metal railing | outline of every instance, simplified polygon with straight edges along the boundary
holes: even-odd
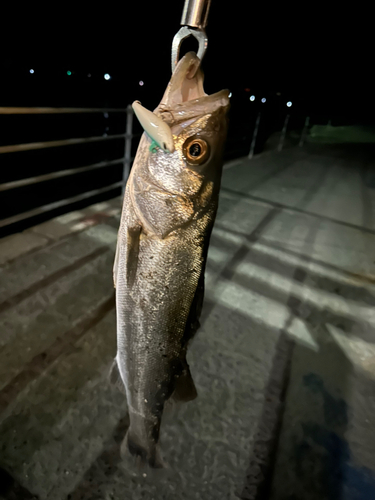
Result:
[[[119,134],[67,139],[0,146],[0,154],[11,153],[51,148],[119,139],[125,139],[124,156],[116,159],[73,168],[61,169],[57,171],[7,182],[0,183],[0,192],[31,185],[50,180],[74,175],[107,167],[122,162],[123,166],[122,180],[101,188],[81,193],[75,196],[40,206],[0,220],[0,228],[61,207],[107,192],[120,187],[124,189],[130,170],[133,159],[131,155],[132,138],[141,136],[132,133],[133,115],[132,107],[130,105],[123,109],[115,108],[84,108],[22,107],[0,107],[0,115],[60,114],[95,113],[124,113],[126,117],[126,134]]]
[[[131,155],[132,147],[132,139],[142,134],[133,134],[133,108],[129,105],[125,108],[74,108],[34,107],[0,107],[0,115],[42,115],[96,113],[104,114],[108,117],[107,113],[124,113],[126,117],[125,134],[117,134],[65,139],[0,146],[0,165],[2,154],[37,150],[81,144],[94,143],[119,139],[125,139],[124,156],[112,160],[99,162],[73,168],[66,167],[55,171],[0,183],[0,197],[2,192],[17,188],[34,185],[43,182],[75,175],[112,166],[122,162],[123,166],[121,180],[100,188],[89,190],[64,199],[55,201],[23,211],[0,220],[0,229],[10,225],[47,212],[82,201],[121,187],[123,194],[132,163],[134,159]],[[251,136],[246,138],[245,142],[249,143],[251,138],[250,151],[247,158],[252,158],[258,141],[258,132],[261,114],[259,110]],[[277,150],[282,151],[290,115],[287,114],[283,126]],[[310,119],[307,116],[298,146],[303,145]],[[242,155],[246,154],[243,150],[246,144],[241,144]],[[231,140],[227,146],[230,152]]]

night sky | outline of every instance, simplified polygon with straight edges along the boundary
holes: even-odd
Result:
[[[46,9],[30,7],[10,17],[2,36],[3,52],[1,105],[58,105],[87,106],[94,105],[123,106],[137,98],[150,107],[157,105],[170,76],[170,62],[171,42],[180,25],[183,0],[168,0],[161,2],[102,3],[98,6],[69,3],[52,4]],[[207,30],[209,45],[203,64],[205,75],[205,88],[208,93],[227,87],[238,96],[247,88],[256,93],[281,92],[285,99],[292,98],[298,107],[327,113],[355,114],[372,119],[374,99],[372,70],[373,62],[371,35],[372,31],[366,24],[371,16],[354,4],[334,9],[327,3],[281,4],[212,0]],[[113,77],[107,83],[102,77],[107,71]],[[184,49],[195,48],[194,43],[184,43]],[[139,79],[146,83],[143,87],[138,86]],[[36,71],[33,75],[28,74],[31,67]],[[65,73],[72,70],[70,77]]]
[[[248,153],[256,118],[261,109],[262,118],[256,145],[259,153],[271,135],[281,130],[287,114],[291,114],[288,128],[301,129],[308,115],[311,123],[341,125],[357,123],[374,125],[375,96],[373,70],[372,13],[364,11],[356,4],[332,10],[332,5],[315,3],[283,4],[212,0],[207,29],[208,50],[203,61],[206,93],[212,93],[227,87],[232,93],[226,160]],[[184,0],[166,0],[162,2],[144,2],[87,4],[67,2],[38,7],[35,3],[21,7],[17,5],[14,13],[2,12],[0,75],[0,106],[124,108],[138,98],[148,109],[154,109],[160,101],[171,74],[171,46],[173,38],[180,26]],[[97,113],[89,117],[17,115],[0,116],[0,145],[5,145],[73,137],[122,133],[125,125],[123,115],[115,113]],[[121,158],[124,150],[123,142],[119,139],[116,148],[113,141],[89,148],[56,152],[51,150],[1,155],[0,183],[64,168],[87,165],[105,159]],[[66,197],[118,181],[122,175],[122,164],[107,169],[104,178],[101,171],[75,177],[73,184],[69,176],[53,188],[40,185],[39,191],[28,187],[18,194],[16,205],[11,190],[2,195],[4,217],[53,201],[57,195]],[[183,51],[196,50],[196,42],[192,40],[183,43]],[[116,195],[109,192],[84,202],[91,203]],[[45,214],[46,219],[64,212],[66,208]],[[136,120],[132,129],[135,134],[142,131]],[[24,222],[31,225],[43,221],[41,217]],[[9,230],[14,232],[25,228],[12,224]],[[260,102],[261,97],[268,98],[265,106]],[[293,102],[292,108],[285,107],[288,100]],[[253,93],[258,98],[253,102],[249,98]],[[108,81],[103,78],[106,73],[112,76]]]

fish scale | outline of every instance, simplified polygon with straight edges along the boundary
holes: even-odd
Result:
[[[161,420],[165,401],[172,396],[175,400],[188,401],[195,398],[197,393],[186,359],[187,345],[199,326],[199,317],[202,306],[204,289],[204,273],[209,241],[217,209],[222,167],[222,156],[227,128],[228,90],[208,96],[203,92],[203,74],[199,68],[194,78],[187,80],[189,69],[200,61],[191,51],[183,57],[176,67],[159,107],[152,113],[146,110],[137,101],[135,109],[145,130],[126,187],[114,266],[114,278],[116,289],[117,329],[117,351],[116,362],[125,390],[129,409],[130,425],[122,448],[137,456],[153,467],[163,467],[163,462],[158,449]],[[163,144],[149,150],[152,143]],[[191,144],[194,155],[189,154]],[[153,126],[147,127],[150,119]]]

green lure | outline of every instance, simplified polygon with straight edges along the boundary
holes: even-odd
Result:
[[[153,153],[157,152],[157,149],[160,149],[160,147],[158,143],[154,140],[152,140],[152,142],[149,148],[149,150]]]

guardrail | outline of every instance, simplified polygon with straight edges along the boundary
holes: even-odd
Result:
[[[0,183],[0,192],[31,185],[50,180],[74,175],[80,173],[99,169],[123,162],[123,171],[122,180],[102,188],[82,193],[78,195],[34,208],[0,220],[0,228],[61,207],[77,202],[120,187],[124,189],[130,170],[133,159],[131,153],[132,137],[139,137],[141,134],[133,134],[133,108],[129,105],[125,109],[114,108],[79,108],[27,107],[0,107],[0,115],[53,114],[102,113],[124,113],[126,117],[126,134],[106,135],[91,137],[76,138],[0,146],[0,154],[12,153],[65,146],[125,138],[124,156],[113,160],[100,162],[79,167],[62,169],[58,171],[12,181]]]
[[[55,171],[0,183],[0,193],[13,189],[34,185],[42,182],[70,176],[74,179],[74,175],[105,168],[122,162],[123,166],[122,180],[113,183],[100,188],[94,189],[60,200],[41,205],[8,217],[0,219],[0,229],[27,219],[101,194],[122,187],[123,193],[130,171],[131,165],[134,159],[131,155],[132,139],[142,134],[133,134],[133,110],[130,104],[125,108],[66,108],[44,107],[0,107],[0,115],[41,115],[103,113],[107,119],[109,113],[124,113],[126,122],[125,134],[116,134],[110,135],[104,134],[100,136],[44,141],[0,146],[0,163],[2,154],[37,150],[120,139],[125,139],[124,156],[112,160],[99,162],[73,168],[66,167]],[[247,138],[238,136],[238,129],[232,137],[228,137],[227,149],[228,153],[245,155],[247,144],[250,144],[249,158],[253,158],[255,148],[258,141],[258,131],[260,122],[262,122],[261,111],[256,116],[255,124],[251,135],[245,134]],[[283,148],[290,114],[286,115],[277,150],[280,152]],[[298,146],[303,145],[310,119],[307,116]]]

